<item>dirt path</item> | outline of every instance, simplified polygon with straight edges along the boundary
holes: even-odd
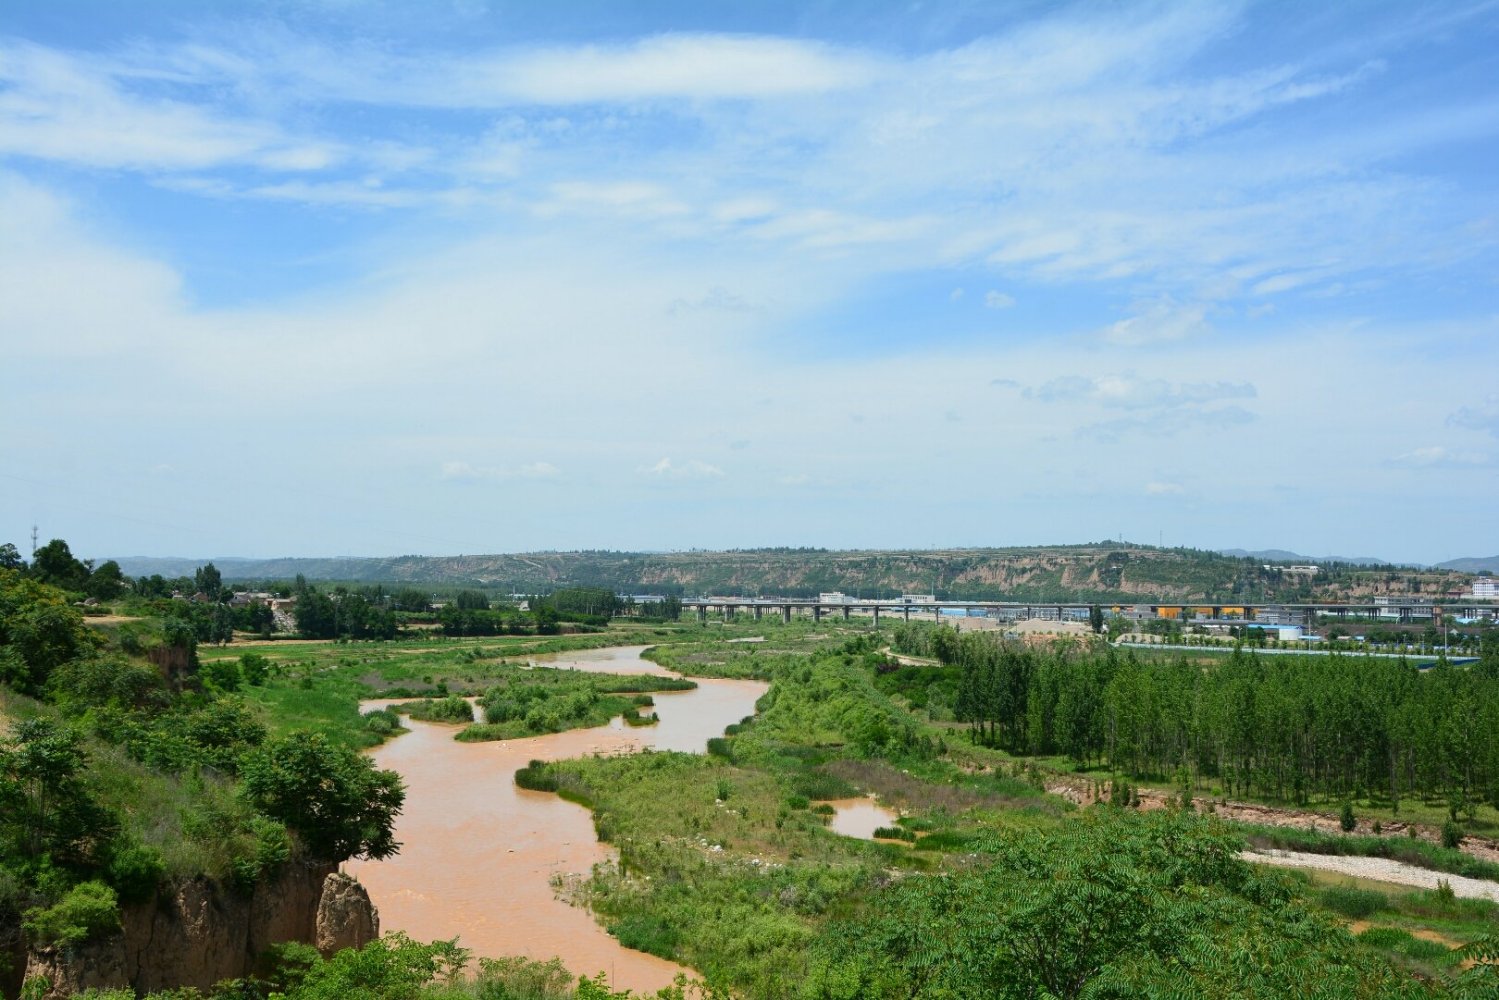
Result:
[[[1214,815],[1231,821],[1315,831],[1335,835],[1343,834],[1338,816],[1305,810],[1226,800],[1198,800],[1200,809],[1209,801]],[[1351,834],[1363,836],[1408,837],[1413,826],[1418,839],[1440,844],[1440,831],[1438,827],[1395,821],[1381,821],[1381,830],[1376,834],[1371,820],[1359,820]],[[1070,775],[1055,774],[1048,776],[1047,791],[1083,805],[1093,802],[1094,782]],[[1499,863],[1499,843],[1484,838],[1469,836],[1462,842],[1461,851],[1475,857]],[[1166,808],[1168,795],[1160,790],[1140,788],[1137,792],[1142,810]],[[1105,782],[1103,796],[1108,795]]]

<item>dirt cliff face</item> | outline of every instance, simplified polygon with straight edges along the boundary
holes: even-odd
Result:
[[[340,947],[364,943],[378,934],[378,918],[361,885],[337,873],[331,864],[292,863],[284,866],[279,875],[244,892],[203,877],[185,880],[161,891],[154,900],[123,908],[121,933],[73,949],[33,948],[26,955],[25,978],[42,977],[51,983],[47,998],[63,998],[88,989],[130,987],[141,993],[177,987],[207,988],[221,980],[249,975],[258,957],[272,944],[288,941],[321,944],[324,939]]]

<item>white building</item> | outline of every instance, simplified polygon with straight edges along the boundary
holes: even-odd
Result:
[[[1467,596],[1472,599],[1481,600],[1499,600],[1499,576],[1477,577],[1473,582],[1471,590]]]
[[[823,604],[849,604],[856,603],[856,598],[851,597],[841,592],[819,593],[818,603]]]

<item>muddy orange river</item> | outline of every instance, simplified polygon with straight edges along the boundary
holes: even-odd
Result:
[[[658,725],[631,729],[617,719],[604,727],[491,743],[458,743],[452,737],[459,727],[406,720],[410,731],[371,752],[378,766],[400,773],[408,786],[404,810],[395,827],[401,853],[382,862],[352,861],[345,868],[364,883],[380,913],[382,931],[402,930],[419,940],[456,938],[476,957],[519,955],[541,960],[557,957],[575,974],[605,973],[614,988],[654,992],[688,968],[621,946],[586,911],[556,899],[550,879],[557,874],[587,874],[594,864],[613,859],[614,851],[596,841],[589,811],[554,795],[517,789],[512,775],[530,760],[560,760],[595,753],[626,753],[646,748],[698,752],[727,725],[754,713],[754,703],[768,688],[761,682],[700,679],[696,691],[654,693]],[[607,673],[674,675],[638,656],[645,647],[621,647],[524,658],[538,665]],[[365,709],[389,704],[372,700]]]

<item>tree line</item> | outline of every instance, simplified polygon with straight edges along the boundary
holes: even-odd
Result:
[[[1486,802],[1499,807],[1499,636],[1487,643],[1482,661],[1471,667],[1442,663],[1423,671],[1407,660],[1350,656],[1258,656],[1242,648],[1208,665],[1183,658],[1147,659],[1109,647],[1100,652],[1065,646],[1037,651],[986,633],[957,634],[945,627],[904,625],[896,630],[895,649],[909,654],[934,657],[949,668],[942,683],[956,719],[969,723],[974,739],[1020,754],[1064,754],[1085,765],[1100,764],[1138,778],[1218,783],[1229,793],[1304,804],[1313,797],[1382,799],[1398,810],[1401,799],[1447,802],[1456,816]]]

